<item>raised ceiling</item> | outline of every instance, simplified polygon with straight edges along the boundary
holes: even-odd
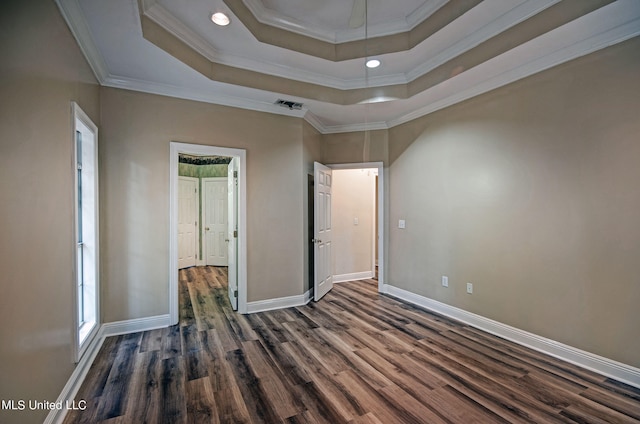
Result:
[[[61,10],[102,85],[135,90],[294,116],[303,117],[323,133],[388,128],[640,34],[640,0],[409,0],[165,0],[57,0]],[[219,10],[231,16],[231,24],[225,27],[215,26],[208,17]],[[283,108],[274,104],[279,98],[304,104],[300,110]],[[369,56],[382,60],[382,67],[371,70],[363,65]]]

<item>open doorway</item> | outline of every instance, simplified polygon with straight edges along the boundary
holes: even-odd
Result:
[[[333,277],[334,283],[357,280],[374,279],[376,275],[377,228],[377,216],[376,205],[377,197],[376,188],[377,168],[362,168],[360,169],[333,169],[332,215],[333,225]]]
[[[229,226],[228,237],[225,241],[228,245],[228,254],[229,280],[228,291],[231,302],[240,313],[246,313],[246,270],[247,266],[246,243],[246,151],[242,149],[237,149],[172,142],[170,146],[170,242],[170,256],[169,307],[171,324],[175,324],[179,321],[178,288],[179,250],[179,164],[179,158],[181,154],[199,157],[219,157],[230,158],[228,166],[228,206],[233,209],[228,216]],[[207,254],[200,252],[200,246],[198,252],[199,264],[204,264],[202,258]],[[205,237],[197,237],[206,243]]]
[[[308,181],[309,191],[313,186],[314,196],[309,196],[308,203],[310,212],[309,245],[309,278],[313,278],[313,298],[317,301],[333,287],[334,277],[336,282],[360,279],[377,278],[378,292],[384,291],[385,277],[384,184],[383,166],[382,162],[330,165],[325,165],[315,162],[314,167],[314,176]],[[361,180],[358,188],[338,187],[336,193],[336,184],[341,185],[339,175],[337,183],[335,176],[347,170]],[[347,200],[352,205],[341,204],[340,197]],[[364,194],[363,200],[357,199],[355,194]],[[346,181],[349,181],[349,172],[345,172]],[[348,192],[359,189],[362,193]],[[339,193],[343,188],[347,188],[345,193]],[[336,264],[336,258],[340,260],[342,264]],[[354,253],[358,248],[360,252]]]

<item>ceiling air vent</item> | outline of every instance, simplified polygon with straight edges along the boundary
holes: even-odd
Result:
[[[280,99],[278,99],[274,104],[284,107],[285,107],[291,110],[295,109],[297,110],[301,110],[303,105],[304,104],[292,101]]]

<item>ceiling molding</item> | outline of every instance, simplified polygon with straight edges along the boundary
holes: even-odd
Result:
[[[155,3],[154,5],[144,10],[144,15],[212,62],[238,68],[254,70],[259,69],[266,74],[329,87],[341,90],[359,88],[367,85],[362,81],[347,81],[312,72],[292,68],[275,63],[253,59],[218,51],[207,41],[192,30],[159,4]],[[393,80],[384,80],[382,84],[406,83],[406,79],[402,73],[401,75],[392,76]]]
[[[476,32],[468,35],[463,39],[439,52],[415,68],[402,73],[389,75],[373,76],[366,75],[360,78],[351,79],[347,80],[285,66],[275,63],[240,56],[217,50],[206,40],[197,34],[158,3],[153,4],[144,9],[144,15],[212,62],[242,69],[253,70],[259,69],[266,74],[324,86],[341,90],[351,90],[372,87],[407,84],[436,68],[440,65],[460,55],[481,43],[559,2],[561,0],[529,0],[510,10]]]
[[[232,12],[254,36],[258,41],[301,53],[336,62],[410,50],[478,5],[483,0],[450,0],[408,32],[364,38],[353,41],[334,43],[324,41],[305,35],[262,23],[256,17],[242,0],[222,0]]]
[[[133,79],[124,77],[114,76],[110,76],[102,85],[106,87],[116,88],[183,99],[250,110],[294,117],[299,118],[303,118],[307,112],[306,108],[290,110],[269,102],[258,101],[241,97],[222,95],[214,91],[210,92],[203,92],[202,90],[190,89],[185,87]]]
[[[479,43],[448,61],[440,64],[435,68],[408,83],[389,84],[381,86],[369,85],[363,88],[342,90],[297,80],[291,80],[279,75],[272,75],[259,71],[227,66],[210,60],[174,34],[145,15],[140,15],[143,37],[176,58],[214,81],[263,90],[278,92],[291,96],[341,105],[352,105],[382,97],[396,99],[408,99],[494,58],[568,23],[603,8],[615,0],[583,0],[579,2],[558,2],[535,13],[529,11],[528,18],[518,22],[496,35]],[[586,37],[591,29],[582,30]]]
[[[347,133],[350,132],[371,131],[376,130],[385,130],[390,128],[386,122],[382,121],[361,123],[330,126],[325,126],[323,134]]]
[[[211,61],[219,62],[220,53],[206,40],[200,36],[183,23],[159,4],[155,3],[143,9],[143,14],[165,29],[186,44]]]
[[[88,27],[83,13],[77,0],[55,0],[56,3],[71,32],[88,62],[98,82],[101,83],[107,79],[109,75],[107,66],[94,40]]]
[[[332,31],[316,26],[311,25],[283,15],[265,7],[261,0],[243,0],[246,7],[260,23],[317,39],[329,43],[336,44],[360,40],[364,38],[364,30],[360,28],[341,31]],[[409,32],[419,24],[427,19],[451,0],[434,0],[423,4],[404,19],[399,19],[378,24],[368,26],[367,31],[369,37],[380,37]]]
[[[596,34],[572,44],[567,45],[551,53],[523,62],[520,66],[509,69],[490,78],[482,78],[482,74],[488,73],[483,69],[491,66],[501,70],[501,65],[496,66],[495,62],[508,59],[509,55],[520,56],[520,52],[515,49],[506,54],[478,66],[475,71],[479,76],[468,74],[459,76],[457,86],[448,88],[438,87],[438,91],[446,93],[440,98],[430,102],[424,106],[409,113],[387,121],[387,126],[391,128],[480,95],[535,74],[624,41],[640,35],[640,13],[631,14],[634,0],[621,0],[620,4],[627,3],[617,11],[618,19],[617,24],[607,25],[607,21],[611,22],[611,16],[607,16],[608,19],[600,18],[604,11],[581,18],[590,21],[582,25],[591,28],[601,28]],[[547,40],[536,39],[529,42],[533,44],[538,43],[543,43]],[[554,31],[571,32],[569,28],[564,27]],[[461,81],[465,76],[468,80],[465,88]],[[629,16],[625,21],[624,16]]]
[[[101,85],[105,86],[173,97],[300,118],[304,119],[322,134],[391,128],[526,77],[574,59],[640,35],[640,10],[637,0],[618,0],[531,40],[450,79],[444,84],[438,84],[418,94],[422,106],[383,121],[364,123],[329,125],[330,119],[323,120],[322,116],[312,112],[314,104],[310,103],[301,110],[291,110],[274,105],[261,96],[262,100],[230,95],[220,95],[215,84],[209,89],[193,88],[111,75],[93,38],[78,0],[55,0],[64,18]],[[155,0],[139,0],[144,3],[154,7]],[[273,91],[274,101],[281,93]],[[542,52],[533,57],[534,52]]]
[[[508,29],[540,13],[546,9],[563,0],[529,0],[518,5],[494,20],[489,24],[469,34],[464,38],[429,58],[424,62],[413,69],[406,72],[406,78],[408,82],[411,82],[441,65],[457,57],[484,42],[498,35]]]
[[[304,117],[305,120],[319,132],[322,134],[326,134],[326,128],[322,121],[314,114],[310,111],[307,111]]]

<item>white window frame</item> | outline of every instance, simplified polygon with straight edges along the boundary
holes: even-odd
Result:
[[[74,260],[72,297],[73,301],[73,341],[72,345],[73,361],[77,363],[95,338],[100,327],[99,240],[98,141],[98,128],[76,103],[72,101],[72,138],[74,194],[73,219],[74,232],[73,255]],[[78,154],[76,134],[78,130],[82,135],[82,170],[86,176],[88,173],[93,181],[82,185],[83,214],[79,215],[78,200]],[[83,250],[82,268],[83,272],[83,299],[78,295],[79,277],[79,247]],[[82,237],[78,230],[78,218],[82,218],[83,228],[91,230],[89,234]],[[87,317],[82,323],[80,317],[80,304]],[[79,240],[84,241],[80,247]]]

